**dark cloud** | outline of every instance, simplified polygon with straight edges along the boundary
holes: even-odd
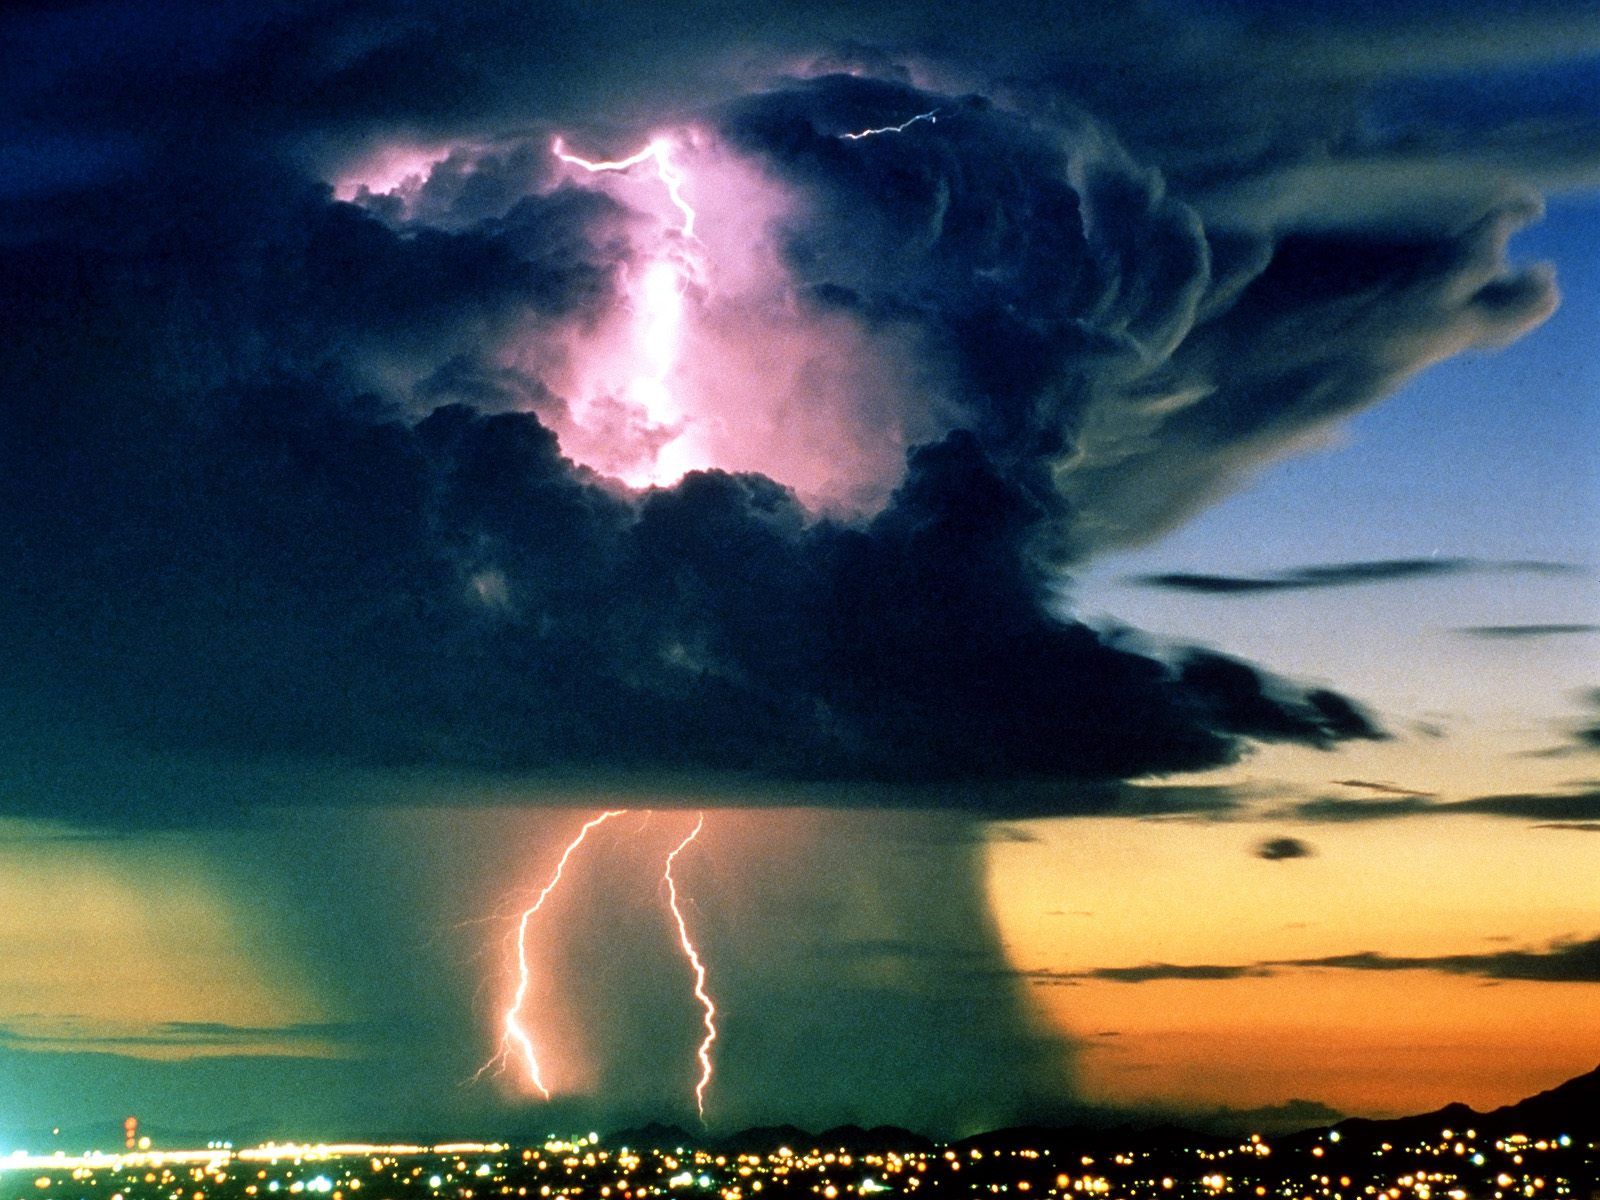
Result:
[[[1293,804],[1288,810],[1295,818],[1308,821],[1336,823],[1388,819],[1435,812],[1441,808],[1420,797],[1403,797],[1390,800],[1330,798],[1322,797]]]
[[[1268,861],[1280,861],[1304,858],[1313,856],[1315,852],[1311,846],[1300,839],[1289,837],[1281,837],[1264,841],[1257,846],[1254,852],[1256,856]]]
[[[1358,779],[1342,779],[1333,781],[1341,786],[1365,790],[1385,795],[1420,798],[1430,798],[1437,793],[1407,788],[1388,782],[1362,780]]]
[[[1457,631],[1465,635],[1486,640],[1521,640],[1600,632],[1600,625],[1571,623],[1565,624],[1489,625],[1466,627]]]
[[[1067,557],[1152,536],[1228,487],[1246,465],[1373,400],[1427,356],[1506,339],[1541,319],[1555,302],[1548,277],[1505,267],[1504,239],[1534,211],[1518,203],[1494,205],[1448,230],[1359,234],[1311,229],[1273,239],[1257,229],[1205,224],[1193,208],[1130,160],[1103,126],[1083,116],[1058,114],[1051,126],[967,97],[931,94],[893,83],[837,75],[738,101],[724,120],[729,136],[813,197],[812,217],[789,231],[790,266],[820,301],[868,319],[904,321],[922,333],[919,349],[958,382],[958,421],[974,429],[1007,472],[1049,465],[1056,512],[1049,551]],[[930,110],[941,115],[892,138],[844,142],[837,133]],[[995,223],[996,212],[1018,213],[1024,221]],[[927,252],[904,253],[913,232]]]
[[[1576,742],[1581,747],[1591,749],[1600,749],[1600,689],[1595,689],[1590,691],[1585,698],[1592,714],[1586,722],[1579,727],[1575,735]]]
[[[1556,941],[1544,949],[1513,949],[1471,954],[1423,956],[1400,956],[1371,951],[1301,959],[1266,960],[1248,964],[1179,964],[1155,963],[1129,967],[1067,972],[1039,971],[1021,973],[1024,978],[1045,982],[1094,980],[1130,984],[1184,980],[1222,981],[1273,976],[1291,970],[1328,969],[1379,972],[1426,971],[1481,977],[1491,980],[1560,983],[1600,983],[1600,939]]]
[[[1600,821],[1593,822],[1549,822],[1538,824],[1534,828],[1580,832],[1600,832]]]
[[[7,277],[6,482],[9,695],[32,716],[97,726],[130,743],[191,754],[294,755],[379,766],[522,772],[559,768],[757,772],[768,777],[906,782],[1103,781],[1233,761],[1251,740],[1327,746],[1377,730],[1343,697],[1283,684],[1238,661],[1196,650],[1163,662],[1130,640],[1047,615],[1033,547],[1057,510],[1018,461],[1004,468],[979,435],[961,430],[912,452],[902,485],[877,516],[853,525],[809,515],[784,488],[764,478],[705,471],[672,488],[634,495],[570,463],[534,413],[484,412],[456,402],[415,418],[413,397],[375,391],[386,373],[434,381],[480,337],[517,319],[579,323],[613,294],[615,204],[569,188],[521,201],[511,216],[458,232],[393,227],[286,177],[264,174],[225,185],[189,176],[62,202],[50,241],[12,247],[0,264]],[[1064,787],[1029,811],[1080,808],[1082,793]],[[205,808],[217,802],[193,791],[165,802]],[[985,806],[981,791],[947,801]]]
[[[1235,965],[1150,963],[1132,967],[1100,968],[1084,971],[1054,971],[1041,969],[1022,973],[1022,977],[1038,983],[1078,982],[1088,980],[1132,984],[1165,981],[1218,981],[1271,975],[1270,971],[1258,965]]]
[[[1544,574],[1575,574],[1581,569],[1570,564],[1528,561],[1489,561],[1465,558],[1431,558],[1390,560],[1307,566],[1254,577],[1177,573],[1136,576],[1131,581],[1144,586],[1211,595],[1237,595],[1292,590],[1316,589],[1476,573],[1529,572]],[[1520,636],[1506,629],[1543,633],[1582,631],[1588,626],[1552,626],[1500,627],[1470,631],[1486,637]]]
[[[1517,793],[1485,796],[1438,806],[1441,813],[1479,814],[1550,821],[1568,821],[1600,818],[1600,789],[1568,793]]]
[[[1349,800],[1323,797],[1295,804],[1288,811],[1300,819],[1323,822],[1354,822],[1424,816],[1482,815],[1543,821],[1582,821],[1600,818],[1600,791],[1589,789],[1574,792],[1520,793],[1489,795],[1443,803],[1431,802],[1422,795],[1406,796],[1392,800]]]
[[[1473,954],[1409,957],[1370,952],[1267,964],[1273,966],[1311,967],[1383,972],[1425,970],[1505,981],[1600,983],[1600,938],[1556,942],[1544,950],[1499,950],[1481,954]]]

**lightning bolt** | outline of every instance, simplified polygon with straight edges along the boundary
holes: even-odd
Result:
[[[919,122],[926,121],[932,124],[936,123],[938,114],[942,110],[937,109],[917,114],[900,124],[843,133],[837,136],[845,140],[857,140],[888,133],[901,133]]]
[[[700,463],[693,445],[694,437],[682,407],[672,390],[671,380],[682,352],[686,313],[685,290],[705,273],[701,244],[695,234],[696,212],[682,193],[687,174],[672,158],[673,142],[658,136],[637,152],[623,159],[595,161],[570,153],[559,136],[552,142],[552,153],[560,161],[590,173],[626,173],[651,162],[670,203],[680,216],[677,244],[651,256],[630,284],[634,321],[634,373],[625,395],[656,432],[665,431],[668,436],[653,452],[649,466],[621,474],[633,486],[671,483]]]
[[[681,190],[684,180],[683,172],[670,158],[671,145],[664,139],[656,138],[635,154],[624,159],[611,161],[593,161],[568,153],[563,140],[557,136],[552,145],[552,152],[561,161],[592,173],[609,172],[626,172],[647,161],[654,161],[658,177],[664,186],[670,200],[684,220],[679,232],[687,239],[693,239],[696,213],[683,197]]]
[[[612,818],[623,815],[627,810],[607,810],[586,822],[562,853],[553,874],[533,903],[522,912],[516,931],[516,955],[518,980],[513,999],[502,1016],[502,1036],[497,1053],[478,1072],[477,1078],[492,1067],[502,1066],[517,1053],[525,1063],[529,1079],[546,1100],[551,1099],[551,1092],[544,1082],[532,1037],[523,1021],[523,1012],[530,986],[530,970],[527,953],[527,936],[530,923],[559,884],[568,862],[592,830]]]
[[[715,1004],[706,990],[707,972],[689,933],[686,921],[680,906],[673,868],[677,856],[698,837],[704,825],[704,814],[700,813],[693,829],[668,855],[665,862],[664,879],[667,887],[669,908],[675,923],[681,950],[693,969],[695,978],[694,995],[703,1008],[703,1023],[705,1034],[697,1050],[701,1071],[695,1090],[697,1111],[703,1124],[705,1095],[713,1074],[711,1048],[717,1037]]]

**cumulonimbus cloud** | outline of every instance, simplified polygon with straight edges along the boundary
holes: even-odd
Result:
[[[640,492],[583,467],[558,440],[565,398],[548,370],[572,331],[595,327],[625,303],[641,216],[624,198],[563,181],[499,108],[440,110],[416,205],[339,203],[303,170],[372,149],[391,115],[447,93],[394,93],[386,73],[435,35],[408,23],[385,51],[311,83],[323,59],[284,49],[329,44],[330,30],[287,13],[229,44],[230,79],[251,62],[256,90],[171,119],[219,123],[191,155],[142,144],[116,177],[12,201],[4,211],[0,510],[11,536],[4,690],[30,722],[97,729],[133,745],[250,761],[285,753],[352,764],[498,772],[631,770],[880,786],[935,785],[939,800],[990,812],[999,788],[1026,787],[1068,812],[1122,780],[1225,764],[1269,740],[1323,747],[1381,732],[1352,700],[1201,649],[1160,653],[1050,609],[1056,573],[1101,548],[1146,539],[1439,356],[1515,338],[1555,303],[1548,274],[1507,264],[1505,239],[1538,209],[1523,193],[1477,194],[1449,170],[1450,220],[1363,204],[1342,216],[1228,200],[1131,117],[1132,151],[1116,135],[1118,115],[1041,102],[1033,85],[984,90],[970,73],[931,70],[929,50],[879,53],[880,67],[716,83],[659,117],[741,161],[788,198],[771,228],[773,288],[790,310],[900,367],[895,404],[838,427],[882,436],[890,471],[869,511],[821,516],[778,478],[713,468]],[[246,147],[222,127],[247,108],[264,138]],[[128,103],[169,104],[127,63]],[[177,92],[223,86],[209,62],[192,64]],[[841,138],[937,112],[902,134]],[[520,72],[505,83],[536,108],[542,93]],[[1282,172],[1239,160],[1268,189]],[[855,379],[829,397],[868,402]]]

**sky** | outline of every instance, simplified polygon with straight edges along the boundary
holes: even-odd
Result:
[[[999,5],[981,30],[955,30],[937,5],[408,3],[150,4],[14,5],[0,21],[0,192],[0,581],[0,1147],[116,1139],[129,1113],[159,1137],[478,1136],[638,1124],[897,1124],[947,1134],[1024,1121],[1221,1120],[1244,1124],[1509,1102],[1594,1067],[1600,959],[1600,518],[1599,11],[1589,2],[1298,6],[1234,0]]]

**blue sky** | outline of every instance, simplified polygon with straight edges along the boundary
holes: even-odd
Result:
[[[1127,576],[1176,571],[1252,574],[1312,563],[1436,557],[1553,561],[1593,568],[1600,554],[1600,270],[1596,247],[1600,202],[1591,194],[1552,199],[1546,217],[1515,237],[1512,256],[1520,263],[1547,261],[1555,266],[1563,303],[1545,324],[1503,350],[1467,352],[1425,370],[1392,396],[1349,421],[1325,446],[1269,464],[1247,487],[1150,545],[1098,559],[1075,586],[1083,609],[1170,637],[1198,638],[1289,671],[1322,676],[1381,707],[1400,704],[1412,715],[1496,711],[1505,724],[1507,692],[1515,696],[1519,729],[1572,715],[1577,691],[1600,676],[1600,635],[1584,634],[1506,643],[1478,642],[1451,631],[1469,625],[1600,622],[1594,571],[1557,576],[1517,573],[1456,576],[1249,597],[1188,595],[1130,585]],[[1420,677],[1440,685],[1436,694],[1415,685]]]

